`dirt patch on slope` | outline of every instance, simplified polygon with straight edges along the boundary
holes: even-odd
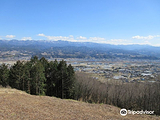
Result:
[[[0,88],[0,119],[9,120],[61,120],[59,119],[66,120],[113,120],[117,120],[121,119],[126,120],[135,120],[133,119],[140,120],[144,120],[142,119],[151,120],[156,120],[160,119],[160,117],[145,115],[128,115],[124,117],[119,114],[120,109],[116,107],[109,105],[105,104],[99,105],[101,104],[92,104],[71,100],[63,100],[58,98],[45,96],[38,96],[30,95],[24,92],[14,89],[4,89]]]

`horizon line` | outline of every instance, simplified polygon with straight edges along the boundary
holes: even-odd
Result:
[[[148,44],[138,43],[134,43],[122,44],[124,43],[117,44],[119,43],[116,44],[104,42],[105,43],[101,42],[97,42],[85,41],[77,41],[63,40],[49,40],[45,39],[41,40],[43,39],[39,39],[35,40],[37,39],[28,40],[14,39],[0,39],[2,41],[10,41],[14,40],[21,41],[42,41],[53,42],[62,41],[66,42],[79,43],[93,43],[100,44],[113,45],[117,46],[120,45],[125,45],[123,46],[132,45],[136,45],[147,46],[160,47],[160,44],[159,46]]]

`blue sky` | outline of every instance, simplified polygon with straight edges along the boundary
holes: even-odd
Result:
[[[120,44],[147,44],[156,46],[160,46],[160,0],[0,0],[0,39],[4,39],[9,40],[13,39],[24,40],[64,40],[76,42],[95,42],[99,43]]]

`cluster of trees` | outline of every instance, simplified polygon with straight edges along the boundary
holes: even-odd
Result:
[[[91,77],[88,77],[88,75],[78,72],[80,73],[76,73],[76,89],[75,99],[78,100],[93,103],[100,103],[109,104],[130,110],[143,110],[154,111],[154,114],[160,115],[160,83],[156,82],[157,83],[128,83],[116,84],[112,83],[112,84],[107,83],[103,83]]]
[[[7,67],[9,66],[4,64],[0,65],[0,84],[4,87],[8,86],[9,85],[10,87],[25,91],[28,93],[36,95],[40,95],[55,96],[61,98],[74,98],[74,87],[75,79],[74,70],[70,63],[67,67],[67,63],[63,60],[59,62],[57,60],[49,62],[43,57],[39,60],[37,56],[34,56],[31,60],[26,62],[22,61],[17,61],[14,65],[9,68]]]

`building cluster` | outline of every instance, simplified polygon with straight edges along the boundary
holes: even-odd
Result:
[[[104,79],[115,80],[120,80],[124,82],[155,82],[160,81],[160,65],[160,61],[144,61],[140,60],[138,61],[116,61],[118,62],[109,61],[89,62],[91,61],[72,62],[70,63],[74,66],[74,70],[77,71],[89,73],[99,76],[103,76]]]

